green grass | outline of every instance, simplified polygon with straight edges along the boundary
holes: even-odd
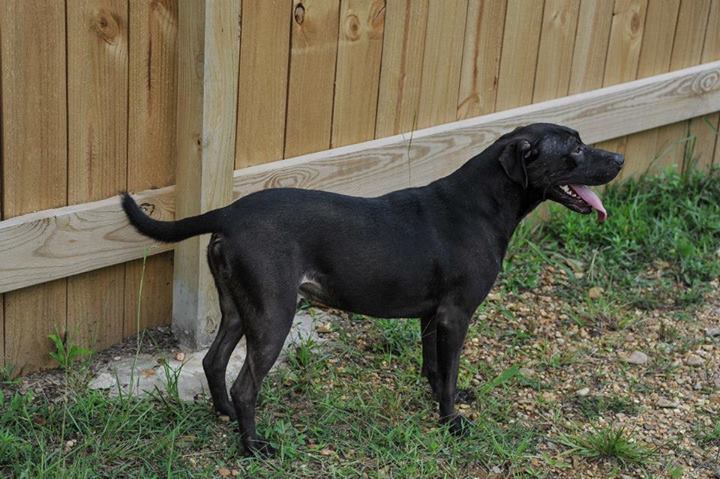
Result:
[[[606,223],[598,225],[594,215],[569,214],[561,205],[552,205],[548,222],[523,224],[514,238],[504,265],[500,284],[510,290],[524,290],[537,285],[542,264],[549,264],[567,273],[568,280],[562,292],[576,301],[586,300],[588,290],[595,285],[604,288],[605,302],[626,304],[643,309],[661,306],[671,297],[675,306],[686,307],[698,304],[709,280],[720,275],[720,263],[717,259],[717,246],[720,241],[720,169],[715,169],[709,175],[692,170],[684,174],[671,171],[609,186],[603,194],[603,201],[610,215]]]
[[[467,438],[457,439],[437,423],[437,413],[425,379],[419,376],[421,361],[419,326],[417,320],[372,320],[355,314],[346,322],[332,325],[338,337],[328,346],[305,340],[288,354],[288,364],[272,373],[263,386],[258,413],[259,431],[280,448],[279,457],[267,460],[242,457],[234,425],[217,419],[207,399],[188,404],[177,399],[176,371],[165,369],[170,387],[147,398],[114,397],[79,386],[74,371],[83,366],[65,343],[56,351],[67,369],[64,400],[54,401],[41,395],[21,392],[8,371],[0,371],[0,476],[64,478],[101,477],[213,477],[221,466],[240,471],[240,477],[366,477],[421,478],[483,476],[494,466],[510,477],[553,477],[552,467],[564,468],[563,455],[549,458],[539,445],[558,438],[548,436],[548,423],[520,417],[516,399],[521,389],[549,390],[553,384],[521,375],[522,360],[514,360],[536,345],[537,368],[552,378],[553,372],[573,367],[586,355],[583,351],[557,350],[541,340],[500,300],[481,306],[477,315],[499,318],[496,322],[483,320],[472,323],[469,335],[491,337],[511,360],[501,364],[463,359],[458,383],[476,392],[474,427]],[[565,311],[567,325],[590,328],[598,333],[636,327],[636,318],[626,312],[635,308],[675,307],[681,321],[702,297],[705,283],[720,273],[716,250],[720,240],[720,172],[707,175],[667,173],[608,188],[602,198],[611,216],[606,224],[598,225],[594,217],[576,215],[559,206],[552,208],[547,224],[524,224],[515,236],[499,282],[500,298],[538,286],[544,266],[554,266],[558,281],[552,294],[571,299],[575,307]],[[560,436],[566,454],[589,459],[607,459],[623,467],[651,462],[652,452],[632,440],[627,430],[607,428]],[[571,400],[572,406],[586,422],[613,413],[635,414],[637,408],[630,398],[598,396]],[[670,323],[659,332],[664,340],[679,350],[687,346]],[[672,363],[660,357],[648,367],[648,374],[669,374]],[[716,444],[720,439],[717,425],[713,431],[702,431],[701,443]],[[604,290],[599,298],[591,299],[587,291],[596,285]]]
[[[568,454],[591,459],[605,459],[615,461],[624,466],[632,464],[641,465],[647,464],[654,455],[654,451],[632,440],[632,439],[624,428],[604,427],[592,431],[562,436],[559,442],[568,448]]]

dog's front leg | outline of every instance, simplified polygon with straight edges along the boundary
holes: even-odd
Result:
[[[457,391],[457,383],[460,355],[469,324],[470,314],[459,307],[454,305],[440,307],[437,312],[437,348],[438,366],[441,383],[439,399],[439,409],[441,422],[449,424],[450,430],[453,434],[459,435],[467,431],[470,421],[455,411],[455,402]]]
[[[437,355],[437,324],[435,315],[432,315],[421,318],[422,359],[422,364],[421,375],[427,378],[432,390],[433,397],[437,400],[440,400],[441,382],[439,371]]]

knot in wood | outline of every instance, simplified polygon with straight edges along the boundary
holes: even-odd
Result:
[[[294,11],[294,19],[295,21],[298,25],[302,25],[304,21],[305,12],[305,8],[303,4],[302,3],[298,3],[295,8]]]
[[[117,17],[106,9],[100,9],[92,16],[90,28],[105,42],[109,44],[114,44],[115,39],[120,33],[120,25]]]
[[[701,75],[696,78],[693,84],[693,92],[697,94],[704,94],[716,90],[720,87],[720,70],[713,70]]]
[[[360,22],[358,17],[355,13],[351,13],[346,16],[344,28],[344,32],[346,39],[351,41],[355,41],[359,39],[360,35]]]

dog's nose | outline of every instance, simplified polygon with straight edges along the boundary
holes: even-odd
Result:
[[[618,165],[616,166],[622,167],[624,164],[624,155],[622,154],[614,154],[613,157],[613,161]]]

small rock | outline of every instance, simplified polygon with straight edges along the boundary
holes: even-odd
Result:
[[[333,453],[332,449],[326,448],[319,451],[319,453],[320,455],[325,456],[329,456],[333,454]]]
[[[491,468],[491,472],[495,474],[502,474],[503,470],[498,466],[494,466]]]
[[[178,352],[175,356],[175,358],[176,360],[181,362],[185,360],[185,353],[183,352]]]
[[[659,408],[674,409],[680,406],[677,402],[674,402],[664,398],[660,398],[656,403]]]
[[[631,364],[638,365],[643,365],[647,363],[649,359],[647,355],[640,351],[635,351],[629,355],[631,356],[624,358],[624,362]]]
[[[222,467],[218,469],[218,474],[222,477],[230,477],[232,473],[229,468]]]
[[[556,396],[554,393],[550,392],[544,392],[542,395],[543,400],[544,400],[547,402],[552,402],[556,401]]]
[[[319,323],[316,327],[316,331],[321,334],[324,334],[332,332],[332,329],[330,323]]]
[[[220,421],[224,422],[228,422],[230,421],[230,417],[227,415],[220,415],[219,418]]]
[[[589,289],[588,293],[588,297],[591,299],[596,299],[600,298],[603,294],[605,290],[601,287],[596,286]]]
[[[692,366],[702,366],[705,362],[703,358],[695,354],[690,354],[685,361],[687,365]]]
[[[532,378],[535,374],[535,373],[532,369],[525,367],[521,368],[520,368],[518,372],[523,376],[527,378]]]
[[[590,391],[591,390],[587,387],[586,387],[576,391],[577,396],[584,397],[589,395]]]
[[[713,337],[720,336],[720,327],[709,327],[705,329],[705,335],[709,337]]]
[[[121,356],[115,356],[114,355],[113,360],[118,361],[122,359]]]

